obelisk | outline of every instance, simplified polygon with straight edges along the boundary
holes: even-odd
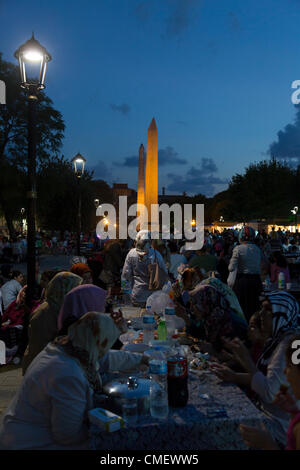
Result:
[[[138,186],[137,203],[139,204],[143,204],[144,206],[145,200],[145,165],[144,148],[143,144],[141,144],[139,150],[139,156],[138,177]]]
[[[148,226],[147,228],[153,232],[159,231],[159,227],[158,210],[156,209],[151,211],[151,206],[154,204],[158,205],[158,146],[157,129],[154,117],[153,118],[148,129],[147,138],[146,172],[145,193],[145,205],[147,209],[148,213]]]

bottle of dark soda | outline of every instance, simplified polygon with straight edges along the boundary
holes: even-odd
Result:
[[[169,406],[174,407],[183,407],[187,405],[188,399],[188,371],[187,360],[185,356],[183,355],[181,350],[176,348],[176,352],[174,356],[169,357],[167,362],[168,370],[168,394]]]

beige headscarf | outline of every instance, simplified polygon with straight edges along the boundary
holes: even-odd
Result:
[[[53,342],[63,348],[68,354],[78,359],[90,383],[95,390],[101,388],[101,379],[97,372],[99,368],[99,359],[104,356],[115,342],[121,333],[108,313],[88,312],[68,328],[68,336],[59,337]]]

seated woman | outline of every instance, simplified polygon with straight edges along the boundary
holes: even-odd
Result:
[[[214,369],[218,377],[226,381],[233,382],[243,387],[249,388],[256,393],[256,403],[259,408],[271,418],[274,424],[275,432],[275,437],[278,443],[284,446],[288,427],[288,417],[287,413],[283,411],[273,402],[282,384],[289,385],[284,375],[285,361],[285,353],[288,342],[295,333],[298,327],[299,306],[296,300],[289,294],[283,291],[275,291],[269,294],[266,294],[266,298],[262,301],[260,313],[260,330],[262,331],[264,339],[264,346],[261,354],[255,365],[249,352],[240,340],[236,339],[230,342],[224,343],[232,352],[237,361],[243,366],[245,372],[238,373],[221,364],[215,364]]]
[[[93,398],[93,393],[101,389],[101,380],[98,373],[99,361],[107,352],[120,333],[114,322],[109,315],[93,312],[89,312],[68,328],[68,336],[59,337],[47,345],[31,363],[18,391],[5,413],[0,430],[0,449],[5,450],[25,449],[29,450],[78,449],[88,449],[88,411],[94,407]]]
[[[27,368],[32,361],[46,345],[56,337],[58,332],[57,327],[57,318],[66,293],[82,283],[82,278],[74,274],[67,272],[61,272],[56,275],[49,283],[46,290],[45,301],[32,313],[29,324],[28,333],[28,345],[24,354],[22,362],[23,374],[25,374]]]
[[[5,311],[1,319],[0,340],[4,341],[7,349],[15,348],[18,344],[22,335],[23,325],[24,325],[25,317],[28,311],[30,314],[30,309],[26,306],[25,301],[26,290],[27,286],[24,286],[20,291],[17,297],[17,299],[12,302]],[[33,310],[39,305],[40,302],[34,301]]]
[[[87,311],[93,311],[104,312],[105,308],[106,291],[94,285],[79,285],[66,294],[66,295],[58,316],[57,330],[59,335],[66,335],[69,327],[71,325],[83,316]],[[102,360],[99,374],[104,374],[118,370],[126,370],[133,369],[143,363],[147,362],[146,358],[142,355],[119,350],[115,345],[119,341],[122,347],[122,343],[117,339],[113,346],[112,344],[112,348]],[[120,334],[127,331],[127,324],[120,313],[111,313],[111,316],[120,330]]]
[[[284,372],[292,390],[294,396],[290,395],[283,386],[277,394],[274,401],[281,409],[287,412],[290,416],[289,429],[288,427],[286,450],[300,450],[300,411],[299,407],[300,393],[300,376],[299,353],[300,335],[297,334],[290,339],[286,351],[286,366]],[[259,429],[241,424],[240,427],[241,433],[246,445],[253,448],[257,448],[267,450],[281,450],[266,427],[263,429]],[[295,363],[294,355],[296,355],[297,362]],[[295,348],[295,341],[298,348]]]
[[[200,271],[193,268],[188,268],[183,271],[182,276],[182,281],[183,289],[189,290],[189,302],[179,302],[178,291],[176,293],[175,306],[176,314],[184,318],[188,327],[188,333],[199,338],[208,337],[204,330],[204,321],[200,319],[199,315],[194,313],[191,304],[190,306],[194,290],[195,292],[199,286],[210,286],[218,292],[214,296],[214,300],[216,307],[221,307],[230,313],[233,334],[243,339],[246,339],[248,325],[236,296],[232,290],[218,279],[213,277],[204,280]],[[185,308],[180,305],[185,303]],[[213,310],[214,306],[211,306],[211,310]]]

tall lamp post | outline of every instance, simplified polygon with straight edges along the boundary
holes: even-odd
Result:
[[[297,220],[297,216],[298,208],[296,205],[291,211],[294,215],[295,232],[296,233]]]
[[[80,256],[80,247],[81,225],[81,195],[80,180],[84,173],[84,171],[86,160],[79,152],[72,160],[73,168],[74,168],[74,172],[78,182],[78,205],[77,226],[77,255]]]
[[[36,108],[38,101],[38,93],[45,88],[45,77],[48,62],[52,59],[51,56],[43,46],[36,40],[32,33],[32,37],[17,50],[14,55],[19,62],[21,79],[21,86],[26,92],[28,103],[28,177],[27,200],[27,279],[26,304],[31,307],[34,296],[36,255],[35,250],[36,226],[36,200],[37,196],[36,191]],[[29,78],[29,74],[34,75]]]

